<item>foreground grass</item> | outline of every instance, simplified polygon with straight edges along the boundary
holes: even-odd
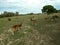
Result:
[[[9,18],[1,18],[0,21],[0,38],[1,36],[0,40],[2,39],[2,41],[0,41],[0,44],[1,45],[60,45],[60,34],[59,36],[60,32],[60,18],[57,19],[56,22],[52,21],[54,22],[50,21],[46,21],[44,18],[48,15],[27,15],[23,16],[20,16],[10,17],[12,20],[10,23],[7,19]],[[13,34],[15,35],[10,34],[12,33],[7,31],[12,27],[10,26],[12,26],[16,24],[22,23],[20,22],[24,22],[23,23],[22,29],[20,29]],[[36,24],[35,24],[30,21],[29,22],[29,18],[32,16],[34,16],[35,17],[37,21]],[[51,14],[51,16],[52,16],[52,15]]]

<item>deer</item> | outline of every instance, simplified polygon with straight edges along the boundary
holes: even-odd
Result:
[[[21,30],[21,28],[23,23],[21,23],[17,25]]]
[[[15,30],[13,31],[17,31],[20,27],[21,30],[22,24],[22,23],[14,25],[11,27]]]
[[[21,30],[22,24],[21,22],[20,24],[16,24],[11,27],[8,31],[9,33],[10,31],[13,36],[17,30],[18,31],[20,27]]]
[[[11,18],[8,18],[8,21],[11,21]]]
[[[55,15],[50,18],[55,22],[56,22],[56,19],[59,18],[57,15]]]
[[[33,18],[35,17],[33,16],[34,17],[30,17],[30,21],[34,24],[36,24],[37,20]]]
[[[33,16],[32,18],[31,16],[30,21],[35,22],[36,22],[36,18],[35,20]]]
[[[46,20],[47,20],[50,18],[48,17],[43,18]]]

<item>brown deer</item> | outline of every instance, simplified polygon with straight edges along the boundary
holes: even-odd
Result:
[[[14,25],[11,27],[15,30],[13,31],[17,31],[20,27],[21,30],[22,24],[22,23]]]
[[[43,19],[47,20],[51,17],[46,17]]]
[[[17,25],[21,30],[21,28],[23,23],[21,23]]]
[[[34,15],[33,17],[30,17],[30,21],[34,23],[36,22],[36,19],[34,19]]]
[[[13,25],[8,31],[9,33],[10,31],[12,35],[14,35],[16,31],[20,30],[18,29],[22,27],[22,23],[19,24]]]
[[[51,21],[52,19],[55,23],[57,18],[58,20],[59,16],[55,15],[51,17]]]
[[[13,25],[12,27],[13,29],[17,29],[17,26],[19,25]]]
[[[33,17],[35,16],[31,17],[30,16],[30,20],[34,26],[35,25],[36,25],[37,20]]]
[[[11,18],[8,18],[8,21],[11,21]]]

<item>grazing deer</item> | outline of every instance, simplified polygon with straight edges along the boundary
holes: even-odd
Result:
[[[34,19],[34,16],[30,18],[30,21],[34,23],[36,22],[36,19]]]
[[[53,16],[51,17],[53,18],[60,18],[56,15],[55,15]]]
[[[13,31],[17,31],[20,27],[21,30],[22,24],[22,23],[14,25],[11,27],[16,30]]]
[[[11,18],[8,18],[8,21],[11,21]]]
[[[16,26],[19,27],[21,29],[23,23],[21,23]]]
[[[55,15],[51,17],[51,20],[55,22],[56,22],[56,19],[59,18],[57,15]]]
[[[48,17],[43,18],[46,20],[47,20],[50,18]]]
[[[13,25],[12,28],[16,30],[17,29],[17,25]]]
[[[18,31],[20,27],[21,30],[22,24],[22,23],[14,25],[8,30],[9,33],[10,31],[13,36],[17,30]]]
[[[35,16],[31,17],[30,18],[30,22],[31,20],[32,24],[36,25],[37,20],[33,17]]]

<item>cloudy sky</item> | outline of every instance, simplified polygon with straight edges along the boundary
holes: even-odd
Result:
[[[51,5],[55,7],[56,9],[60,9],[60,0],[0,0],[0,13],[4,11],[16,12],[17,11],[21,13],[28,13],[32,12],[35,13],[39,13],[40,12],[41,14],[41,10],[44,5]]]

